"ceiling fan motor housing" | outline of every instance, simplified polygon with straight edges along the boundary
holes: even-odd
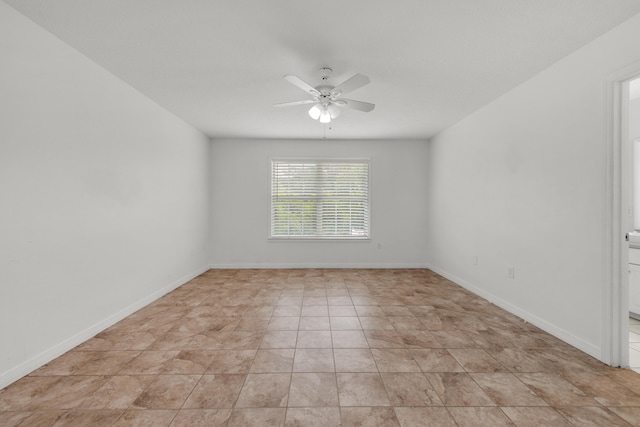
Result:
[[[333,119],[340,115],[340,107],[344,107],[367,112],[372,110],[376,105],[369,103],[339,98],[343,94],[359,88],[371,82],[368,77],[361,74],[357,74],[336,86],[325,84],[332,72],[332,69],[325,67],[320,69],[322,84],[315,87],[312,86],[298,77],[293,75],[286,75],[285,79],[311,95],[312,99],[276,104],[274,105],[280,107],[309,104],[314,104],[308,112],[310,117],[323,123],[328,123]]]
[[[320,85],[316,87],[316,89],[320,94],[320,98],[326,97],[327,98],[331,98],[332,94],[331,92],[334,88],[333,86],[327,85]]]

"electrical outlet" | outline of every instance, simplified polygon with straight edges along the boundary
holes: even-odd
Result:
[[[507,272],[507,277],[513,279],[515,278],[515,267],[511,266],[513,267],[508,267]]]

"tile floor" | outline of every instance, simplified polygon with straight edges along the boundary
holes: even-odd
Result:
[[[5,426],[258,426],[572,426],[617,426],[640,425],[640,375],[630,370],[610,368],[428,270],[212,270],[200,276],[20,380],[0,391],[0,425]]]
[[[633,370],[640,373],[640,320],[629,317],[629,365],[631,368]]]

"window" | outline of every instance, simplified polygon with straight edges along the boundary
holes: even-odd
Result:
[[[369,239],[369,160],[346,160],[327,161],[309,160],[272,160],[271,177],[271,238],[281,239]]]

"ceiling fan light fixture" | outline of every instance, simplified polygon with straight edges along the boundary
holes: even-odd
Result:
[[[331,120],[331,116],[328,110],[329,109],[324,109],[320,115],[320,119],[319,117],[320,122],[324,124],[329,123],[330,123]]]
[[[338,117],[339,116],[341,112],[340,108],[333,104],[330,104],[327,108],[327,110],[332,120]]]
[[[311,107],[311,108],[308,112],[309,115],[312,119],[317,120],[320,118],[321,114],[321,110],[319,106],[319,104],[315,104],[315,105]]]

